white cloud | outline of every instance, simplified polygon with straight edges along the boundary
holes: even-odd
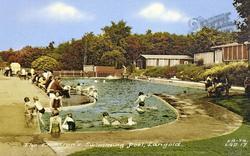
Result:
[[[83,12],[79,10],[75,7],[61,2],[54,2],[56,3],[52,3],[47,6],[33,10],[29,10],[29,12],[26,12],[26,16],[25,18],[31,19],[46,20],[60,22],[70,22],[75,21],[90,20],[94,19],[94,16],[90,14]]]
[[[154,20],[158,20],[168,22],[187,22],[189,18],[184,14],[176,10],[172,10],[168,9],[161,3],[153,3],[144,8],[139,12],[139,16],[144,18],[147,19]]]

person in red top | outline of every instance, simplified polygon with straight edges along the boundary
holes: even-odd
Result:
[[[56,94],[54,93],[58,92],[62,93],[63,91],[63,89],[60,84],[61,80],[59,77],[55,77],[50,83],[48,86],[47,91],[47,92],[50,97],[54,97],[55,96],[51,94]]]

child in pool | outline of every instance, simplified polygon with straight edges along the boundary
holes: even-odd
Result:
[[[147,110],[157,110],[157,107],[146,107],[145,104],[145,100],[150,97],[152,96],[150,95],[144,95],[144,94],[143,92],[139,92],[137,100],[136,99],[135,104],[138,103],[139,103],[136,107],[136,111],[139,113],[144,113],[146,109]]]
[[[56,138],[60,137],[60,135],[63,131],[61,123],[62,123],[62,120],[60,116],[59,117],[59,112],[58,110],[54,110],[53,109],[52,114],[50,118],[50,121],[49,132],[51,135],[51,136]]]
[[[68,113],[63,123],[62,128],[69,131],[75,131],[75,126],[76,128],[75,123],[75,122],[73,118],[72,113]]]
[[[114,126],[118,126],[123,125],[132,126],[137,124],[138,123],[134,122],[132,117],[130,117],[128,118],[128,122],[126,123],[122,123],[116,119],[114,118],[113,117],[113,121],[111,121],[112,117],[111,118],[107,112],[105,112],[101,115],[103,115],[102,122],[104,126],[111,126],[109,125]]]

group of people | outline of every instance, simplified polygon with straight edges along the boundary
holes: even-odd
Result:
[[[121,125],[132,126],[137,124],[133,119],[132,117],[128,117],[127,121],[126,123],[122,123],[122,122],[115,118],[110,116],[108,112],[103,112],[102,115],[102,124],[105,126],[119,126]],[[142,92],[139,92],[137,100],[133,103],[136,104],[137,104],[135,108],[136,111],[140,114],[147,112],[145,111],[148,110],[157,110],[157,107],[150,107],[146,106],[145,101],[146,99],[151,97],[153,95],[146,95]]]
[[[83,84],[78,83],[76,87],[68,86],[61,86],[61,80],[59,77],[53,76],[53,72],[49,71],[45,71],[44,73],[35,73],[32,79],[32,82],[44,90],[47,94],[50,100],[50,106],[49,110],[45,109],[39,101],[38,97],[34,97],[32,103],[28,97],[25,97],[24,102],[25,100],[25,114],[27,118],[27,125],[32,122],[36,114],[42,125],[46,125],[45,124],[42,117],[45,111],[51,112],[49,127],[49,132],[53,137],[57,137],[65,130],[74,131],[76,127],[75,121],[74,121],[72,113],[67,114],[63,123],[60,114],[60,110],[61,112],[63,107],[62,98],[65,97],[70,97],[70,92],[74,87],[76,94],[80,95],[85,94],[85,90],[91,98],[92,96],[96,101],[98,98],[97,90],[92,86],[87,87],[82,85]],[[116,119],[111,117],[106,111],[102,115],[102,121],[103,125],[109,125],[113,126],[122,125],[126,125],[131,126],[137,124],[132,117],[129,117],[126,123],[122,123],[122,122]],[[139,92],[137,100],[136,99],[135,104],[139,104],[135,108],[138,113],[143,113],[149,109],[158,109],[154,107],[149,107],[145,106],[145,100],[152,95],[146,95],[142,92]]]
[[[41,73],[36,72],[33,77],[32,79],[32,83],[43,89],[47,94],[50,97],[54,95],[56,93],[54,92],[59,92],[59,93],[67,98],[70,98],[69,91],[70,90],[62,88],[65,87],[61,85],[61,78],[57,76],[53,76],[53,72],[51,71],[43,71],[45,72]]]
[[[42,120],[42,116],[45,112],[45,109],[40,102],[38,97],[36,96],[34,97],[33,98],[33,102],[31,101],[29,97],[25,97],[24,99],[25,111],[25,117],[27,126],[29,127],[35,124],[35,120],[36,121],[34,117],[37,116],[38,116],[38,118],[43,125],[45,125],[43,119]]]
[[[53,76],[52,72],[50,71],[46,71],[43,73],[35,73],[32,79],[31,78],[32,82],[41,88],[46,92],[48,96],[50,101],[50,105],[49,109],[45,109],[41,103],[36,95],[33,99],[33,102],[27,97],[24,98],[25,106],[25,110],[26,122],[27,126],[31,126],[34,122],[35,116],[37,116],[40,122],[44,127],[46,125],[45,124],[42,118],[43,114],[46,112],[52,113],[51,114],[49,126],[49,132],[53,137],[57,137],[65,130],[71,131],[75,131],[76,127],[75,121],[74,121],[72,113],[67,114],[63,123],[62,124],[62,119],[59,114],[63,107],[63,103],[62,100],[63,96],[67,97],[68,99],[70,96],[68,90],[64,89],[62,85],[61,84],[61,80],[59,77]]]
[[[4,68],[4,73],[3,71],[4,76],[9,77],[13,77],[11,76],[15,75],[21,79],[26,79],[24,80],[28,79],[28,80],[32,78],[35,72],[35,70],[33,68],[29,69],[21,68],[15,71],[13,71],[11,67],[8,66]]]
[[[49,128],[49,134],[50,132],[53,137],[58,137],[63,130],[64,129],[70,131],[75,131],[75,126],[76,128],[75,122],[72,116],[72,113],[67,114],[67,115],[62,125],[62,119],[59,115],[60,109],[61,106],[59,106],[61,102],[62,101],[58,100],[60,98],[53,98],[55,99],[50,101],[59,101],[57,102],[51,102],[51,106],[50,108],[51,114]],[[44,127],[45,125],[45,123],[42,118],[43,114],[49,110],[45,110],[45,109],[39,100],[40,99],[36,96],[34,97],[33,98],[33,102],[31,101],[29,97],[25,97],[24,100],[25,110],[25,114],[26,124],[28,127],[35,126],[36,122],[35,123],[36,119],[35,117],[38,117],[39,120]],[[58,94],[55,95],[58,96]]]
[[[205,89],[208,93],[208,96],[210,96],[214,94],[214,95],[218,96],[222,95],[223,92],[225,92],[225,95],[228,96],[229,94],[229,90],[231,87],[231,85],[227,77],[228,76],[218,77],[215,76],[213,77],[209,75],[206,79],[205,84]]]
[[[98,94],[97,89],[93,86],[84,86],[84,83],[80,84],[79,82],[76,87],[70,87],[75,90],[75,94],[80,95],[87,95],[97,101],[98,99]]]

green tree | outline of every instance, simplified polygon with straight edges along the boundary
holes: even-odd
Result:
[[[111,51],[105,52],[101,58],[101,61],[106,63],[106,64],[115,66],[116,68],[121,67],[121,64],[122,66],[125,62],[126,61],[124,56],[123,53],[117,50],[113,50]]]
[[[235,33],[223,32],[218,31],[213,29],[204,27],[203,29],[197,32],[191,36],[191,37],[194,42],[192,46],[194,47],[195,52],[201,52],[210,51],[212,50],[211,47],[216,45],[221,44],[230,43],[235,41],[236,37]]]
[[[38,58],[32,62],[32,68],[36,69],[37,70],[53,70],[58,69],[59,65],[58,61],[53,58],[46,56],[42,56]]]
[[[238,27],[241,31],[239,33],[239,41],[242,42],[246,41],[250,41],[250,0],[234,0],[233,3],[233,4],[235,7],[241,18],[242,19],[236,22],[238,26]]]
[[[101,30],[103,31],[105,36],[110,39],[113,44],[117,46],[121,46],[121,40],[125,39],[125,38],[131,34],[131,27],[127,25],[125,21],[122,20],[117,23],[113,22],[112,20],[111,25],[112,26],[106,26]]]

